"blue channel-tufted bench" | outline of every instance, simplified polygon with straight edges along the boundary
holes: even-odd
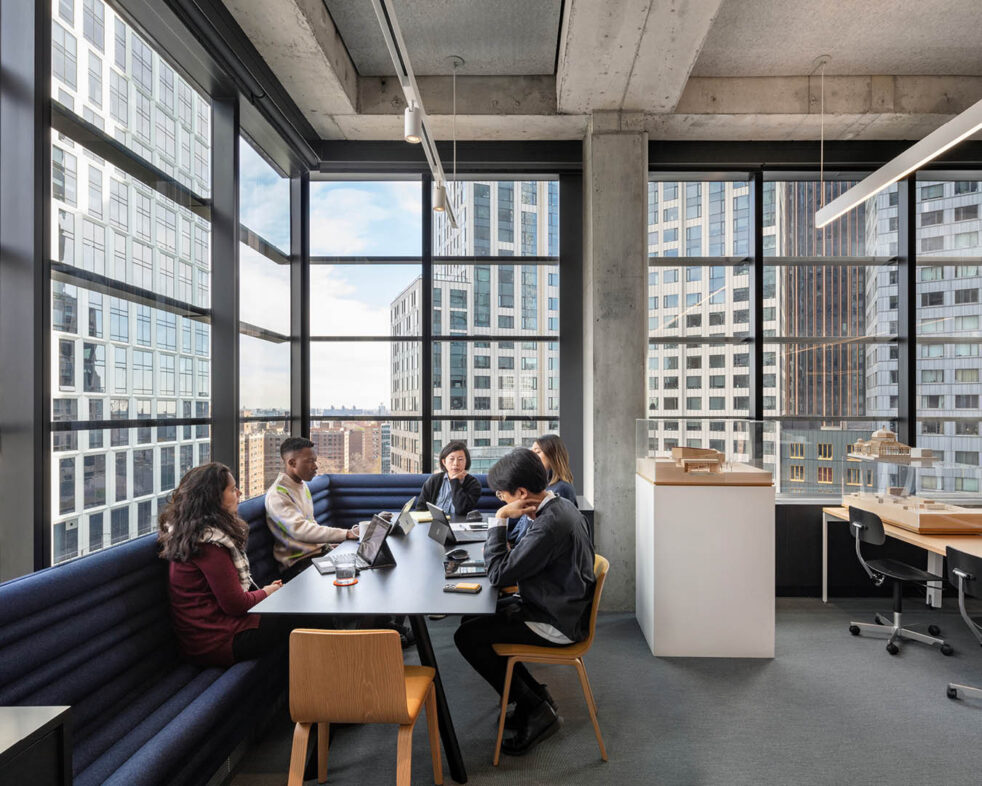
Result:
[[[157,558],[156,535],[148,535],[85,557],[0,584],[0,705],[72,705],[74,778],[77,786],[101,784],[202,784],[216,774],[239,744],[252,738],[284,695],[288,677],[284,650],[261,660],[241,663],[227,669],[193,666],[180,661],[169,617],[165,562]],[[322,475],[310,483],[318,522],[347,528],[379,511],[397,509],[420,489],[427,475]],[[238,512],[250,525],[248,553],[254,578],[261,587],[278,576],[272,552],[272,538],[265,524],[264,497],[243,501]],[[479,475],[484,488],[478,509],[490,511],[501,505]]]

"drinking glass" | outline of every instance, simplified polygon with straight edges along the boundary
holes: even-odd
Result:
[[[349,586],[357,583],[355,552],[348,552],[348,553],[336,555],[334,559],[336,570],[334,584],[337,586]]]

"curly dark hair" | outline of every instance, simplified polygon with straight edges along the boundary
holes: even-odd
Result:
[[[231,470],[223,463],[211,462],[191,469],[184,475],[165,509],[160,513],[158,534],[159,556],[170,561],[187,562],[197,553],[201,536],[205,528],[211,527],[229,536],[238,549],[244,551],[248,535],[248,526],[245,521],[223,509],[222,496],[230,480],[234,480]]]

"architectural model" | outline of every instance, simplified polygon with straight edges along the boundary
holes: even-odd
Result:
[[[674,447],[671,452],[671,456],[677,467],[681,468],[684,472],[702,472],[721,473],[725,459],[724,454],[713,449],[708,449],[684,447]]]
[[[923,534],[971,534],[982,533],[982,510],[975,508],[964,508],[917,496],[907,494],[905,489],[890,488],[887,493],[851,493],[843,496],[842,506],[852,506],[874,513],[885,523]]]
[[[870,440],[857,440],[853,445],[849,455],[850,457],[902,463],[933,459],[933,453],[927,449],[922,449],[913,455],[910,447],[896,440],[896,434],[884,426],[872,434]]]

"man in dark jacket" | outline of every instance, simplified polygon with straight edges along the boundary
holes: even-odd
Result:
[[[460,653],[501,696],[503,692],[507,659],[494,653],[493,644],[510,643],[544,646],[564,646],[586,638],[595,582],[593,567],[594,553],[584,518],[573,504],[546,490],[547,476],[541,462],[530,449],[516,449],[497,462],[488,473],[488,482],[505,505],[498,510],[485,546],[485,557],[491,586],[502,587],[519,584],[519,595],[500,601],[496,615],[464,618],[454,637]],[[537,682],[521,663],[514,668],[510,695],[516,700],[516,709],[505,725],[515,733],[503,742],[502,751],[519,756],[556,731],[561,723],[546,687]],[[509,551],[506,536],[508,519],[526,515],[533,521],[522,539]]]

